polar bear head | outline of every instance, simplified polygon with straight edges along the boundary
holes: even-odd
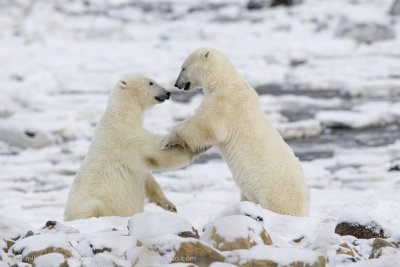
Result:
[[[161,86],[156,83],[153,79],[138,75],[127,75],[120,79],[115,89],[118,96],[120,96],[121,100],[132,102],[136,102],[138,104],[144,109],[150,108],[155,105],[163,102],[171,97],[169,92]]]
[[[197,88],[204,87],[207,82],[221,75],[221,71],[224,72],[230,71],[234,69],[232,64],[227,57],[217,50],[209,48],[199,48],[191,54],[187,58],[182,65],[181,71],[175,84],[175,86],[181,89],[187,90],[191,90]]]

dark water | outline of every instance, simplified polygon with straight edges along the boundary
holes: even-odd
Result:
[[[297,156],[303,161],[312,160],[318,158],[327,158],[332,157],[335,149],[340,148],[354,148],[373,147],[390,145],[400,139],[400,124],[392,124],[378,127],[361,129],[339,128],[325,128],[322,134],[318,136],[299,139],[286,140],[292,148]],[[393,102],[400,101],[400,94],[377,98],[353,98],[346,94],[344,94],[339,90],[310,90],[293,86],[285,88],[279,85],[266,85],[255,88],[259,95],[269,94],[278,96],[289,95],[307,96],[312,98],[321,99],[340,98],[343,104],[339,107],[335,107],[335,110],[349,110],[353,105],[374,101],[386,101]],[[317,112],[328,109],[314,108],[301,108],[292,107],[282,110],[282,114],[291,121],[295,121],[313,118]],[[187,92],[176,92],[172,97],[173,100],[179,102],[188,102],[194,95],[201,94],[201,90]],[[212,160],[221,159],[220,154],[213,152],[208,152],[200,157],[197,163],[203,163]]]

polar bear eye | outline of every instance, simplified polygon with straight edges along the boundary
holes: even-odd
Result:
[[[182,71],[185,71],[187,69],[184,67],[183,66]]]
[[[149,82],[149,85],[153,85],[154,83],[153,82]]]

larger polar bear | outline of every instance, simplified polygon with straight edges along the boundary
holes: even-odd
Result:
[[[167,199],[152,175],[150,171],[168,169],[174,169],[191,163],[194,155],[191,151],[178,148],[161,150],[161,144],[162,138],[149,132],[142,127],[143,111],[169,98],[170,93],[161,87],[153,80],[140,76],[133,75],[122,78],[111,92],[105,112],[97,127],[86,157],[71,187],[65,211],[65,220],[70,220],[104,216],[130,216],[143,210],[145,196],[165,209],[176,212],[174,205]]]
[[[164,139],[163,148],[177,146],[187,146],[193,151],[201,151],[210,146],[216,145],[227,163],[233,175],[234,180],[240,188],[242,193],[242,200],[249,200],[259,204],[263,207],[278,213],[296,216],[307,216],[309,212],[309,191],[306,185],[303,171],[298,159],[290,148],[267,119],[263,111],[256,92],[238,73],[229,59],[217,50],[206,48],[200,48],[191,54],[184,62],[175,86],[188,90],[201,87],[204,93],[204,99],[192,117],[176,126],[169,136]]]

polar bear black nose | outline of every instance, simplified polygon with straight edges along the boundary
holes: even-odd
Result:
[[[177,87],[178,87],[178,84],[176,82],[174,86]]]
[[[165,94],[169,97],[171,94],[172,93],[168,92]]]

